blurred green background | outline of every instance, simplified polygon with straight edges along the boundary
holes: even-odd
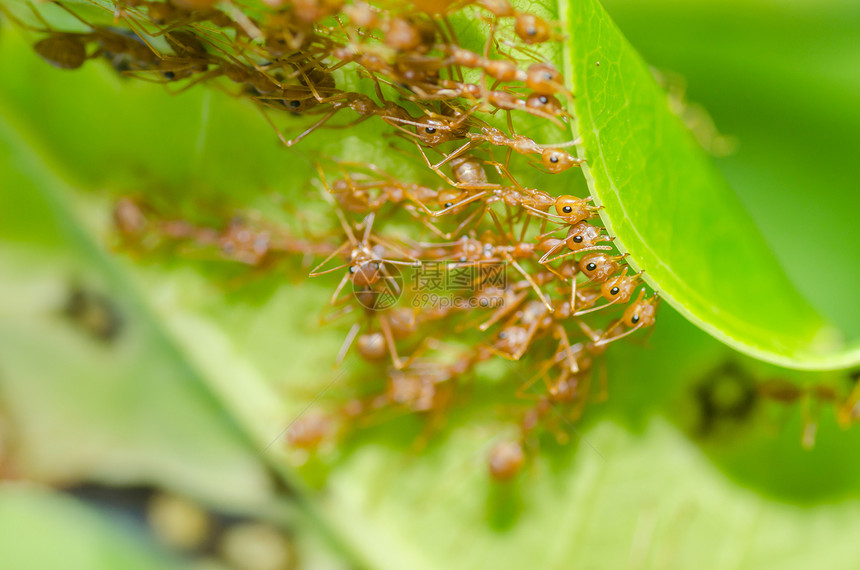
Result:
[[[289,219],[290,205],[309,194],[310,163],[300,153],[280,148],[254,110],[218,92],[199,89],[171,98],[159,86],[123,81],[95,62],[74,73],[53,70],[37,58],[8,24],[0,33],[0,435],[0,568],[243,567],[218,548],[183,549],[161,535],[151,513],[153,499],[164,494],[183,497],[209,514],[211,542],[241,524],[264,524],[276,530],[291,554],[282,567],[321,568],[851,568],[859,558],[860,430],[840,430],[830,410],[822,410],[816,447],[806,452],[800,442],[805,417],[800,407],[758,403],[744,414],[708,416],[708,402],[722,398],[731,404],[749,384],[772,378],[846,385],[849,373],[799,374],[759,364],[733,353],[667,309],[651,339],[613,351],[610,398],[573,429],[566,447],[547,442],[538,461],[513,486],[496,486],[485,475],[486,450],[511,427],[495,417],[492,381],[476,387],[474,402],[454,414],[443,436],[419,453],[411,447],[421,423],[406,417],[375,427],[310,461],[276,445],[264,450],[312,395],[339,377],[330,368],[344,331],[318,328],[316,310],[331,293],[326,284],[259,279],[246,286],[230,284],[243,276],[217,262],[150,259],[112,253],[109,212],[115,197],[147,191],[185,213],[204,203],[209,212],[235,204]],[[617,2],[605,5],[629,39],[675,88],[683,82],[687,101],[705,106],[719,131],[737,141],[735,153],[715,159],[801,290],[849,333],[860,333],[860,244],[855,229],[860,200],[855,164],[860,148],[860,6],[848,3]],[[117,339],[106,344],[62,312],[76,286],[107,297],[125,323]],[[373,125],[359,137],[324,144],[372,146]],[[276,547],[259,540],[243,547],[258,551]],[[123,491],[105,499],[91,488]]]

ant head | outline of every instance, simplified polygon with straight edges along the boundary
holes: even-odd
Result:
[[[557,98],[550,94],[538,93],[533,93],[526,98],[526,107],[552,115],[561,114],[563,110],[560,102]]]
[[[531,65],[526,72],[526,84],[528,88],[539,94],[551,95],[565,89],[559,82],[561,76],[557,69],[548,63],[537,63]]]
[[[453,189],[442,189],[437,194],[437,202],[442,205],[443,208],[448,208],[452,207],[463,199],[464,192]]]
[[[375,283],[380,279],[382,271],[382,264],[377,261],[363,261],[350,266],[348,271],[350,279],[355,286],[360,287],[367,287]]]
[[[562,195],[557,198],[554,203],[555,208],[558,215],[570,220],[580,221],[590,215],[590,213],[585,206],[584,201],[572,195]]]
[[[602,296],[610,302],[624,302],[629,300],[635,288],[636,282],[636,276],[632,277],[625,275],[621,275],[605,282],[601,287]]]
[[[559,149],[544,149],[541,154],[541,159],[543,166],[552,173],[558,173],[566,170],[577,164],[577,161],[571,154]]]
[[[517,15],[514,28],[516,34],[524,43],[529,44],[541,43],[550,39],[552,35],[552,29],[548,22],[537,16],[527,13],[521,13]]]
[[[582,257],[579,263],[581,271],[592,281],[597,282],[604,282],[617,272],[619,268],[616,258],[604,253],[591,253]]]
[[[644,298],[645,290],[643,287],[635,302],[631,303],[624,312],[622,318],[622,322],[629,328],[640,328],[650,326],[654,324],[656,311],[656,296],[649,298]]]
[[[528,330],[522,326],[512,325],[501,330],[498,334],[495,344],[495,348],[510,354],[515,354],[523,347],[528,340]]]
[[[573,225],[568,231],[566,241],[570,249],[574,251],[589,246],[594,245],[598,240],[600,236],[600,229],[593,225],[585,221],[580,221]],[[581,201],[580,208],[582,208]]]
[[[430,146],[436,146],[454,139],[452,132],[444,122],[430,117],[424,117],[416,121],[420,124],[416,128],[416,132],[419,139],[426,144]]]

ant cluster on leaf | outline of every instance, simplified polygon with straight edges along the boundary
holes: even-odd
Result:
[[[508,0],[418,1],[411,5],[374,5],[358,0],[270,0],[259,10],[208,0],[89,0],[112,24],[102,25],[75,12],[81,8],[55,3],[89,29],[83,32],[58,32],[30,6],[40,25],[32,26],[7,13],[20,26],[43,37],[33,47],[50,65],[74,70],[90,59],[103,59],[120,74],[165,84],[173,94],[207,82],[255,106],[288,148],[323,129],[351,129],[366,121],[378,121],[389,135],[380,142],[425,173],[411,181],[376,164],[329,157],[317,160],[318,187],[332,214],[329,234],[303,237],[271,223],[232,218],[216,227],[167,216],[141,197],[120,199],[115,208],[116,233],[125,249],[146,252],[165,245],[209,250],[230,261],[267,270],[286,256],[316,257],[311,278],[337,277],[324,322],[353,320],[335,361],[338,366],[352,353],[382,374],[384,388],[299,417],[287,432],[288,445],[310,451],[350,427],[386,411],[400,410],[444,421],[445,411],[465,397],[460,389],[487,360],[508,362],[516,387],[510,391],[522,404],[518,419],[519,437],[497,445],[489,455],[489,473],[498,480],[513,478],[536,449],[539,433],[549,430],[564,440],[555,420],[576,421],[590,401],[606,396],[608,382],[597,363],[608,346],[654,324],[658,301],[616,251],[589,198],[553,194],[522,182],[566,175],[585,161],[572,155],[570,103],[574,93],[546,55],[563,37],[559,25],[537,14],[517,10]],[[486,31],[480,43],[459,41],[452,19],[466,17]],[[557,132],[558,142],[537,141],[516,128],[523,118],[540,127],[527,132]],[[279,123],[304,121],[301,131],[288,138]]]

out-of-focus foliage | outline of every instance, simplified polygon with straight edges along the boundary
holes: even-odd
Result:
[[[24,570],[42,570],[50,568],[64,568],[70,570],[106,570],[118,568],[133,570],[176,570],[190,567],[162,552],[151,542],[146,542],[134,536],[134,521],[111,520],[75,500],[49,491],[20,484],[8,484],[0,488],[0,563],[3,567]]]
[[[859,523],[857,431],[841,431],[828,410],[822,414],[817,446],[809,453],[800,448],[801,410],[758,402],[750,414],[705,431],[696,389],[732,361],[754,381],[783,376],[800,382],[848,383],[844,374],[795,374],[739,357],[667,309],[647,345],[622,347],[608,364],[609,401],[592,407],[582,425],[564,427],[573,441],[566,446],[543,440],[540,458],[513,485],[494,485],[486,475],[486,453],[506,428],[504,410],[492,407],[497,385],[484,380],[423,448],[422,424],[414,418],[400,418],[363,431],[309,461],[282,448],[283,429],[318,391],[335,398],[350,374],[332,372],[331,363],[344,331],[318,328],[316,308],[326,303],[330,284],[231,272],[212,260],[144,258],[110,252],[109,207],[118,195],[150,192],[170,200],[178,213],[246,208],[283,216],[273,194],[299,206],[310,200],[308,160],[280,146],[254,110],[214,90],[169,97],[157,86],[122,81],[95,64],[71,74],[46,67],[7,26],[0,34],[0,94],[2,146],[0,205],[2,300],[0,387],[23,474],[56,482],[84,477],[124,483],[141,480],[198,491],[204,499],[256,505],[272,492],[263,461],[296,489],[298,508],[357,565],[379,568],[672,567],[807,568],[814,565],[850,566],[860,554],[854,537]],[[72,282],[105,294],[121,313],[125,328],[114,344],[101,343],[58,315]],[[373,121],[346,142],[322,134],[308,141],[308,150],[374,152]],[[750,161],[751,181],[767,176],[756,172]],[[773,245],[783,259],[789,247]],[[778,230],[763,227],[771,241]]]

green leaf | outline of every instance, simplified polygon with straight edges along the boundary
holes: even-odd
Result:
[[[191,566],[171,557],[135,532],[135,524],[120,524],[76,500],[47,490],[20,484],[5,484],[0,489],[0,567],[24,570],[40,570],[48,568],[63,568],[69,570],[110,570],[118,568],[133,570],[154,570],[187,568]]]
[[[737,150],[717,161],[718,167],[743,201],[798,289],[852,339],[860,335],[860,303],[848,302],[840,292],[854,290],[860,277],[860,242],[854,235],[854,214],[860,210],[860,196],[854,184],[855,135],[860,126],[860,111],[855,104],[858,76],[848,71],[860,67],[860,13],[853,4],[810,2],[793,3],[791,8],[751,2],[742,10],[727,3],[702,0],[681,4],[659,0],[644,2],[609,2],[608,9],[619,26],[651,65],[681,76],[686,86],[686,99],[706,108],[719,130],[737,139]],[[806,232],[806,224],[811,224],[815,231]]]
[[[856,466],[845,449],[858,444],[856,432],[846,432],[847,445],[826,449],[826,463],[811,462],[800,452],[797,433],[788,431],[776,441],[756,424],[741,427],[757,434],[755,451],[739,461],[711,449],[708,457],[683,432],[658,416],[674,412],[673,400],[691,396],[688,386],[730,357],[721,346],[669,310],[663,311],[649,352],[635,346],[618,347],[609,368],[609,403],[593,407],[586,421],[566,430],[574,442],[564,447],[545,440],[533,466],[510,486],[495,485],[486,475],[486,455],[492,443],[514,430],[518,416],[493,407],[499,392],[512,393],[519,381],[512,369],[502,368],[509,381],[500,385],[491,373],[476,380],[474,398],[453,411],[446,427],[421,449],[422,424],[415,418],[404,418],[352,433],[337,447],[308,460],[283,448],[281,437],[286,424],[304,409],[347,392],[353,371],[339,377],[330,368],[344,330],[319,328],[317,311],[330,293],[330,282],[288,283],[280,274],[260,278],[264,285],[231,286],[211,263],[164,259],[136,260],[106,253],[111,197],[136,191],[134,174],[144,170],[139,186],[155,180],[183,213],[210,202],[213,187],[230,206],[264,209],[266,193],[274,187],[303,208],[313,201],[302,194],[306,172],[265,164],[258,179],[230,184],[208,173],[230,170],[217,160],[252,166],[274,137],[247,106],[212,92],[210,104],[219,110],[202,123],[213,138],[199,160],[187,160],[200,124],[182,118],[199,116],[201,101],[190,93],[171,99],[155,86],[122,84],[100,67],[87,67],[85,76],[51,70],[19,47],[0,74],[5,111],[17,121],[5,143],[32,163],[25,175],[0,193],[4,202],[27,204],[29,199],[55,204],[52,220],[11,216],[3,244],[57,235],[41,246],[49,251],[68,239],[62,228],[73,228],[88,263],[113,276],[117,297],[138,308],[134,318],[159,332],[141,350],[192,374],[176,377],[176,383],[201,381],[253,442],[255,448],[297,492],[297,500],[369,568],[686,567],[806,568],[825,559],[835,566],[849,566],[858,556],[854,525],[860,515],[856,502],[837,502],[857,490]],[[403,160],[378,144],[379,129],[370,120],[346,143],[320,133],[306,140],[308,149],[355,147],[355,157],[378,156],[383,168]],[[139,92],[133,124],[181,124],[175,135],[153,141],[128,135],[124,113],[115,113],[126,93]],[[801,477],[788,473],[797,486],[779,488],[759,472],[787,456],[806,469]],[[87,134],[82,144],[80,132],[55,134],[51,121],[40,119],[42,104]],[[90,140],[125,140],[129,144],[118,145],[110,162],[101,160],[110,145]],[[71,177],[40,176],[38,172],[72,171],[80,184],[63,183]],[[230,140],[230,125],[241,124],[244,145]],[[573,178],[553,178],[558,194]],[[159,162],[170,159],[174,167],[159,175]],[[833,436],[832,421],[822,429],[821,440]],[[200,184],[187,184],[198,175],[212,177]],[[96,370],[111,360],[87,362]],[[785,373],[767,367],[762,377]],[[794,504],[804,499],[815,504],[801,508]],[[33,105],[33,91],[46,97]],[[797,377],[820,382],[819,374]],[[64,95],[75,92],[75,105]],[[60,363],[75,355],[59,354]],[[269,203],[265,215],[277,212]],[[99,121],[104,113],[116,120]]]
[[[630,254],[631,265],[645,271],[644,277],[668,302],[697,325],[734,348],[767,361],[794,368],[819,369],[844,368],[860,362],[860,344],[846,344],[839,331],[826,322],[795,289],[752,220],[700,147],[669,109],[666,95],[657,85],[645,64],[594,0],[583,0],[563,6],[562,19],[566,21],[573,44],[564,67],[577,92],[574,109],[583,143],[579,149],[588,162],[583,168],[596,203],[606,208],[600,214],[610,232],[617,237],[620,248]]]

